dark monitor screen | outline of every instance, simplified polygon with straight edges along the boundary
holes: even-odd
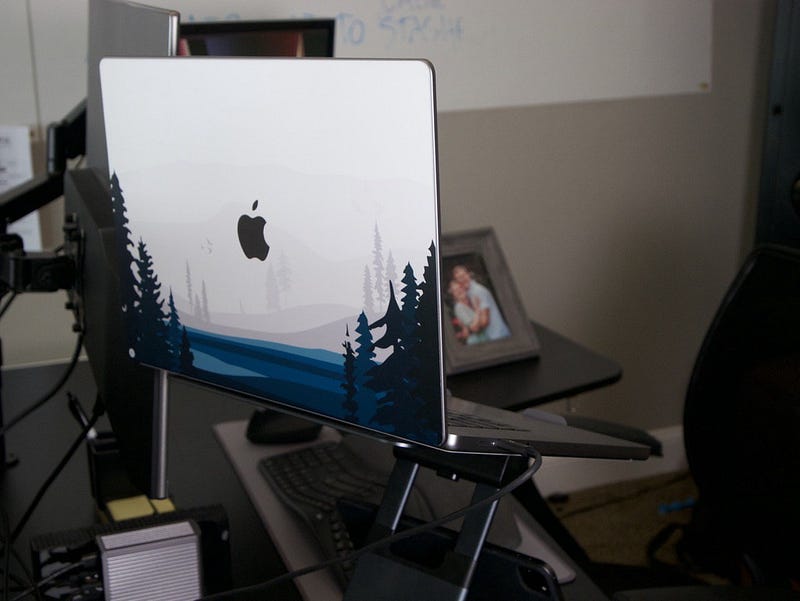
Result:
[[[334,20],[315,20],[263,21],[231,21],[181,24],[178,54],[184,56],[270,56],[303,57],[332,57],[334,49]]]

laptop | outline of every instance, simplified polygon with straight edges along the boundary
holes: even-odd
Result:
[[[468,453],[503,453],[496,441],[513,440],[534,446],[544,455],[646,459],[647,447],[567,426],[554,415],[540,420],[451,397],[445,387],[442,335],[435,87],[433,67],[424,60],[233,58],[105,58],[100,66],[111,195],[120,265],[120,298],[128,335],[130,356],[140,363],[252,399],[273,408],[398,444],[415,444]],[[461,426],[447,419],[449,411],[461,414]]]

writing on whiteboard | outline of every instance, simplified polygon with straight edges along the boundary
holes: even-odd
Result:
[[[382,35],[386,36],[385,44],[389,47],[400,45],[411,45],[421,42],[425,43],[456,42],[461,40],[464,34],[463,17],[456,13],[449,12],[442,0],[381,0],[382,11],[378,19],[378,27]]]
[[[457,44],[463,40],[465,32],[463,16],[459,13],[450,11],[443,0],[379,0],[377,8],[370,18],[352,11],[340,11],[333,15],[310,11],[296,12],[292,18],[302,19],[331,18],[335,20],[336,41],[338,48],[357,48],[366,44],[372,47],[381,46],[387,51],[397,51],[422,45]],[[183,17],[187,22],[229,20],[241,20],[241,15],[236,12],[230,12],[222,16],[213,14],[205,15],[190,12]]]

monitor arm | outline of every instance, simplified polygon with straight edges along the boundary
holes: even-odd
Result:
[[[0,226],[5,233],[7,225],[16,221],[63,195],[63,175],[66,170],[67,160],[85,154],[86,142],[86,100],[79,103],[62,121],[49,124],[47,134],[47,173],[34,178],[0,195]]]
[[[86,142],[86,100],[79,103],[62,121],[49,124],[47,135],[47,173],[36,177],[0,195],[0,296],[8,292],[54,291],[71,287],[75,279],[75,262],[69,255],[50,252],[26,253],[20,236],[7,233],[7,226],[46,205],[63,195],[64,187],[63,179],[68,160],[85,154]],[[77,234],[77,228],[67,223],[64,228],[67,239]]]
[[[68,252],[44,252],[26,253],[21,236],[7,232],[8,225],[43,207],[63,195],[67,160],[85,154],[86,140],[86,100],[79,103],[62,121],[48,125],[47,140],[47,173],[32,179],[0,195],[0,299],[10,292],[51,292],[72,287],[76,281],[77,259]],[[15,459],[7,459],[4,435],[0,434],[0,476],[10,466],[15,464]],[[66,241],[75,242],[79,234],[76,224],[72,220],[65,222],[64,228]],[[3,425],[2,404],[0,400],[0,429]]]

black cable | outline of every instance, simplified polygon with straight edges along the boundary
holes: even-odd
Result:
[[[230,597],[243,594],[263,592],[267,589],[284,582],[342,563],[352,561],[365,554],[390,545],[398,541],[418,535],[458,519],[475,510],[491,504],[508,494],[529,480],[540,468],[542,461],[541,455],[536,449],[511,441],[500,441],[494,444],[499,448],[510,451],[516,454],[523,454],[534,460],[528,468],[513,480],[494,493],[466,507],[424,524],[401,531],[364,546],[343,557],[327,560],[317,564],[289,572],[261,583],[203,597],[200,601],[222,601]]]
[[[10,527],[8,514],[4,507],[0,507],[0,521],[2,529],[0,533],[0,542],[3,546],[2,575],[2,597],[3,601],[7,601],[9,595],[12,590],[12,579],[16,591],[27,590],[26,595],[35,592],[37,600],[42,601],[41,595],[38,590],[35,591],[31,590],[34,580],[32,575],[17,551],[13,547],[9,541],[9,535]],[[11,572],[11,561],[12,557],[18,564],[27,579],[27,583],[15,575]],[[17,596],[12,601],[21,597]]]
[[[19,601],[32,593],[36,594],[37,599],[42,599],[40,590],[42,586],[53,580],[78,568],[82,568],[93,567],[93,560],[84,560],[72,563],[55,571],[39,581],[32,584],[10,601]]]
[[[3,601],[8,601],[8,597],[10,582],[10,570],[11,546],[9,538],[10,530],[10,523],[8,515],[4,508],[0,506],[0,521],[2,525],[2,537],[3,551]]]
[[[32,413],[48,402],[62,387],[71,375],[75,368],[79,359],[83,343],[83,333],[78,333],[76,344],[73,354],[65,371],[50,391],[41,398],[19,414],[10,419],[0,430],[0,439],[13,427]]]
[[[12,548],[12,552],[17,563],[27,579],[27,583],[23,582],[18,578],[12,575],[16,582],[19,588],[23,593],[15,597],[10,601],[16,601],[34,592],[37,601],[44,601],[40,591],[30,571],[20,556],[18,552]]]
[[[82,429],[80,434],[72,444],[65,455],[48,477],[42,485],[17,525],[12,532],[10,539],[7,544],[13,544],[16,540],[24,527],[50,486],[55,480],[80,446],[84,441],[88,433],[92,429],[102,413],[102,404],[98,395],[90,420]]]
[[[5,303],[0,310],[0,319],[1,319],[17,296],[17,292],[13,291],[8,299]]]

